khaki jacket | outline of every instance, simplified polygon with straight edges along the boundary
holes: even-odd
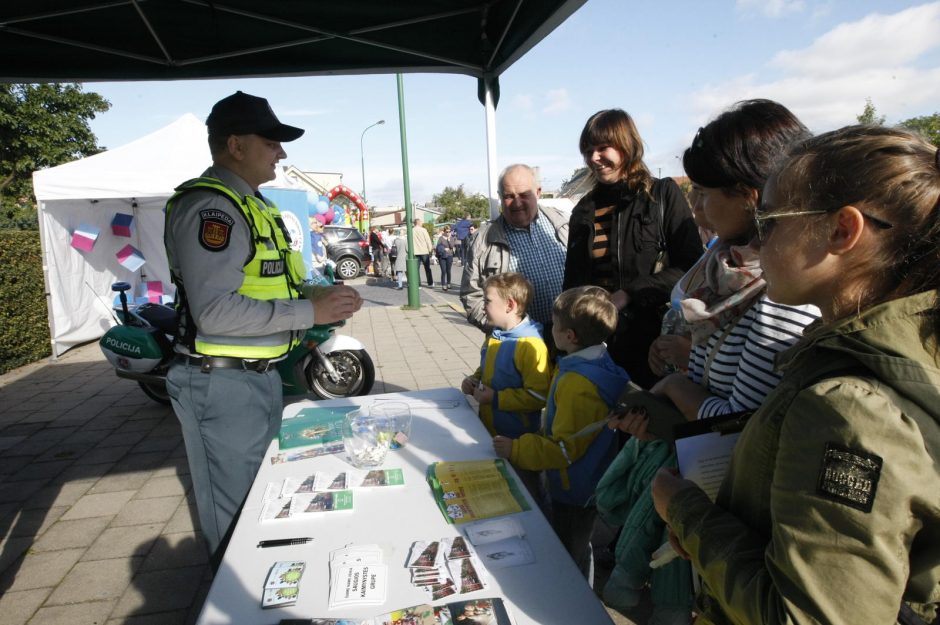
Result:
[[[413,235],[414,255],[430,255],[433,250],[432,242],[428,233],[424,226],[423,226],[413,228]]]
[[[697,489],[682,490],[670,502],[667,518],[703,579],[700,623],[774,623],[895,624],[902,599],[930,620],[940,598],[940,366],[931,314],[938,293],[932,291],[878,305],[855,317],[828,324],[811,324],[800,343],[777,357],[784,379],[748,423],[736,445],[733,462],[714,505]]]

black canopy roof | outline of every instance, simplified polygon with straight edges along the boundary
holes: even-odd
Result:
[[[0,81],[19,82],[138,80],[408,72],[444,72],[469,74],[495,83],[495,78],[582,5],[584,0],[70,0],[8,0],[0,4]]]

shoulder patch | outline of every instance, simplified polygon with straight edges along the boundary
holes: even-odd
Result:
[[[227,248],[234,223],[234,218],[226,212],[216,209],[200,210],[199,241],[204,248],[210,251],[221,251]]]
[[[826,445],[817,486],[817,494],[833,501],[847,505],[867,513],[872,510],[883,461],[881,457],[864,451],[850,448],[831,442]]]

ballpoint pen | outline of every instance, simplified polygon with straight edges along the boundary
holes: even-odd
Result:
[[[314,539],[310,537],[300,537],[298,538],[292,538],[268,540],[262,540],[257,545],[258,548],[263,548],[284,546],[306,544]]]

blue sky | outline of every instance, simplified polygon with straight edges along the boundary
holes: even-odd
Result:
[[[582,163],[576,145],[584,121],[599,109],[619,107],[633,114],[646,144],[646,162],[655,175],[682,175],[679,156],[700,126],[738,99],[767,96],[788,106],[816,133],[854,122],[869,96],[888,123],[940,111],[940,5],[889,0],[675,0],[667,2],[636,0],[590,0],[576,13],[502,75],[496,122],[498,167],[521,161],[541,168],[544,189],[554,189]],[[214,102],[238,89],[268,98],[281,120],[308,130],[300,140],[285,145],[288,163],[305,170],[341,172],[348,187],[361,190],[360,133],[377,119],[387,120],[364,135],[368,203],[380,206],[402,204],[403,192],[395,75],[356,76],[85,84],[85,89],[103,94],[113,108],[90,123],[102,146],[116,147],[159,128],[188,112],[204,119]],[[409,74],[403,78],[412,200],[423,203],[445,187],[463,184],[468,192],[486,192],[485,114],[476,97],[476,79],[463,75]]]

